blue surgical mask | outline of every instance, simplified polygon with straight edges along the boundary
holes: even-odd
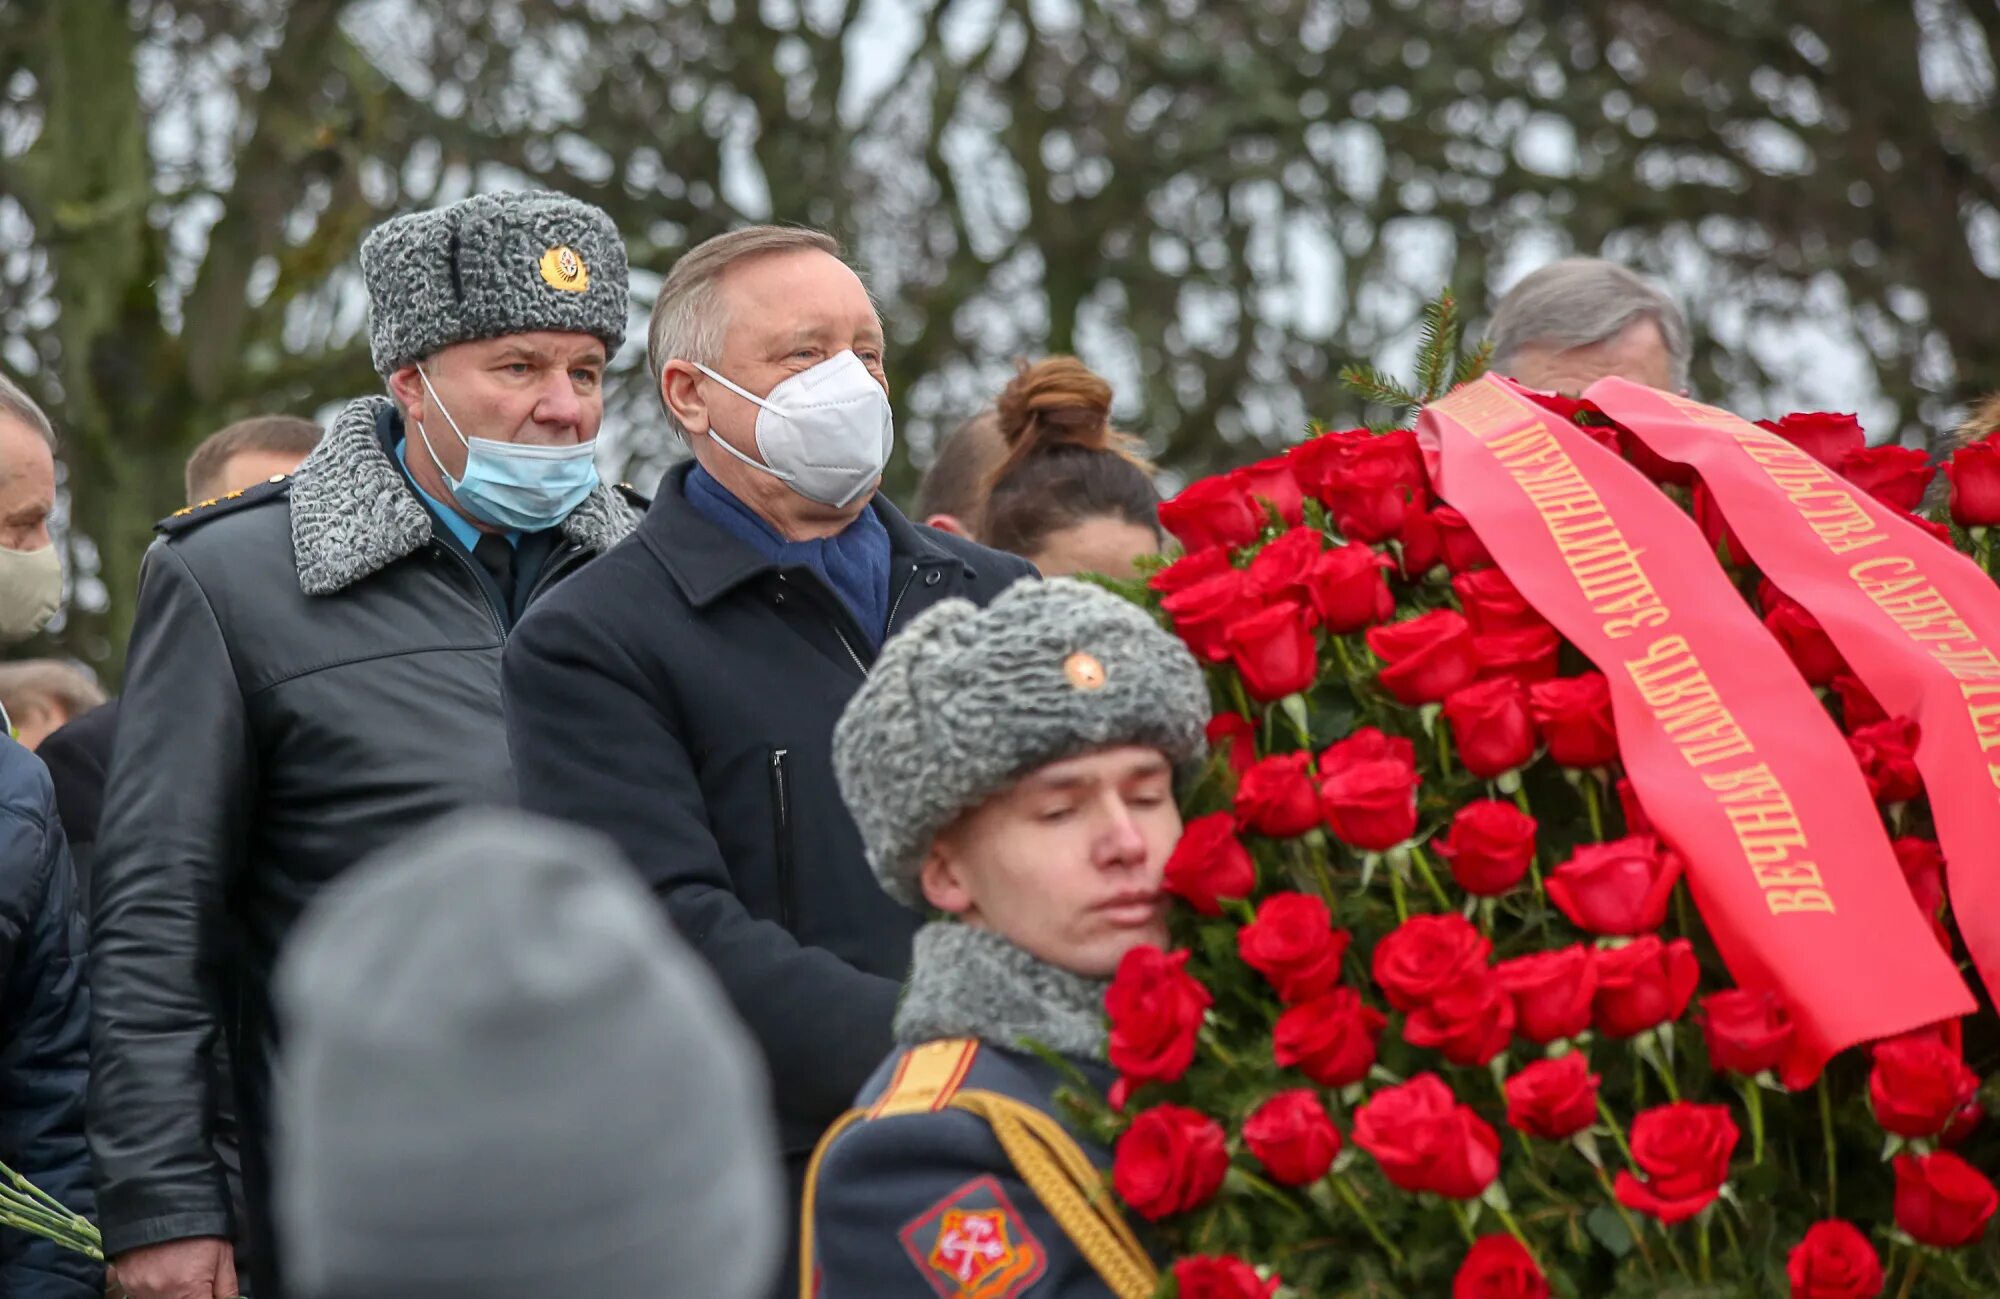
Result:
[[[566,518],[599,484],[594,457],[594,441],[564,446],[519,444],[464,436],[420,365],[416,370],[431,398],[467,451],[464,474],[455,480],[438,460],[421,421],[415,421],[424,445],[459,504],[480,521],[504,530],[528,532],[552,528]]]

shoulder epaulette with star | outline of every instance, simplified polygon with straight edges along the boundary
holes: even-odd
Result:
[[[177,535],[206,522],[288,491],[291,475],[277,475],[267,481],[180,509],[155,524],[155,531],[165,536]]]

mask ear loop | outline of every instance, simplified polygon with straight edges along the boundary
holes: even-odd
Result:
[[[788,483],[795,481],[797,475],[776,468],[749,456],[719,436],[711,425],[707,435],[717,446],[749,467]],[[705,365],[697,362],[689,362],[699,371],[750,403],[781,418],[789,418],[783,410],[750,393]]]
[[[454,418],[439,396],[420,363],[414,367],[432,400],[445,416],[449,425],[469,454],[470,448],[469,443],[457,425]],[[438,458],[428,436],[422,420],[411,420],[416,426],[427,452],[441,476],[456,494],[462,480],[453,477]]]

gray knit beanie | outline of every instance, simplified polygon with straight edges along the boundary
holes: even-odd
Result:
[[[364,865],[332,887],[301,923],[275,977],[284,1036],[277,1073],[275,1202],[290,1290],[309,1299],[762,1299],[783,1253],[779,1160],[764,1069],[713,977],[665,924],[658,905],[609,842],[590,832],[514,813],[466,813]]]
[[[400,215],[376,227],[362,244],[361,261],[371,306],[370,344],[375,367],[385,377],[452,344],[526,332],[551,331],[593,334],[614,354],[623,340],[629,312],[626,251],[612,219],[597,207],[555,192],[528,191],[476,195],[440,209]]]
[[[908,905],[921,904],[918,873],[936,835],[958,817],[1041,766],[1100,748],[1130,744],[1157,748],[1182,769],[1202,758],[1210,703],[1201,670],[1184,646],[1132,603],[1073,579],[1017,582],[983,610],[963,600],[946,601],[923,613],[888,643],[834,730],[833,761],[842,795],[860,831],[876,878],[891,896]]]

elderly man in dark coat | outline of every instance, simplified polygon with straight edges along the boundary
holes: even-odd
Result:
[[[460,805],[509,800],[512,784],[500,714],[500,652],[520,611],[632,530],[638,514],[623,496],[598,484],[592,458],[606,361],[622,340],[627,314],[626,257],[614,226],[600,210],[557,194],[481,196],[386,223],[363,246],[374,359],[394,398],[365,397],[345,407],[299,472],[167,520],[145,566],[93,894],[94,1049],[89,1128],[107,1251],[132,1299],[208,1299],[237,1293],[232,1235],[248,1237],[256,1299],[280,1295],[268,1214],[269,1063],[275,1035],[266,984],[288,930],[320,889],[374,849]],[[213,1145],[212,1046],[227,1031],[235,1064],[249,1222],[235,1223]]]
[[[891,1018],[920,916],[876,888],[857,833],[836,791],[829,753],[834,720],[867,675],[883,640],[925,609],[953,595],[982,604],[1033,570],[1025,561],[910,523],[876,492],[892,444],[882,327],[865,289],[828,236],[797,229],[753,228],[718,237],[686,254],[664,281],[652,318],[648,355],[673,426],[690,444],[694,460],[670,474],[633,539],[554,594],[524,620],[505,657],[507,726],[524,804],[610,833],[652,886],[682,931],[714,967],[771,1063],[780,1133],[796,1194],[812,1147],[889,1047]]]
[[[48,773],[29,751],[4,735],[5,719],[0,716],[0,1159],[74,1212],[94,1217],[84,1137],[83,1089],[88,1068],[88,1006],[83,928],[73,870]],[[62,573],[46,522],[55,501],[54,429],[38,404],[0,375],[0,642],[18,640],[38,630],[60,605]],[[102,1292],[103,1266],[46,1240],[0,1228],[0,1295],[10,1299],[89,1299]]]

